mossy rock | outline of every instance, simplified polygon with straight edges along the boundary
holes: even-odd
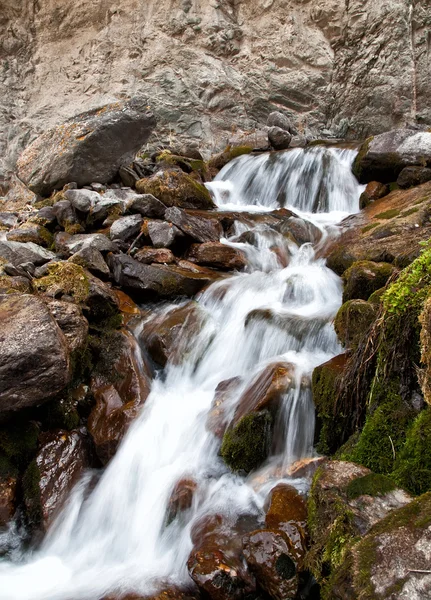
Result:
[[[211,158],[208,163],[208,167],[215,172],[219,171],[226,165],[231,161],[236,158],[243,155],[250,154],[253,150],[252,146],[243,145],[241,146],[227,146],[224,151],[212,157]]]
[[[337,389],[344,371],[347,359],[346,354],[341,354],[314,369],[312,377],[312,387],[313,399],[316,411],[316,420],[315,441],[318,452],[327,455],[331,455],[344,443],[351,432],[349,429],[350,415],[342,413],[337,405]]]
[[[224,461],[230,468],[233,472],[243,471],[248,473],[259,466],[267,457],[270,449],[272,433],[272,418],[269,412],[265,410],[257,413],[251,413],[243,417],[234,428],[227,431],[224,435],[221,450],[221,455]]]
[[[342,276],[345,271],[357,260],[346,248],[342,246],[338,246],[333,249],[327,258],[326,264],[328,268],[335,272],[337,275]]]
[[[372,293],[377,290],[386,285],[389,278],[395,270],[392,264],[386,263],[377,263],[370,261],[357,261],[343,273],[344,288],[343,297],[343,302],[354,299],[358,299],[367,300]]]
[[[51,297],[57,298],[65,295],[72,296],[75,302],[79,303],[83,303],[87,300],[89,292],[89,282],[85,271],[81,266],[68,262],[57,262],[48,265],[48,274],[41,278],[34,280],[34,286],[37,290],[46,294]]]
[[[362,180],[362,176],[363,168],[362,163],[369,150],[369,146],[374,138],[371,136],[365,140],[361,146],[355,159],[352,166],[352,171],[355,176],[359,182],[364,183]]]
[[[427,408],[419,414],[408,429],[404,445],[398,454],[395,463],[393,477],[400,486],[416,494],[421,494],[431,490],[431,408]]]
[[[343,346],[352,349],[356,349],[361,341],[366,338],[368,332],[377,315],[376,304],[362,300],[349,300],[341,306],[335,318],[334,325],[335,330],[340,341]]]
[[[181,208],[214,209],[215,205],[207,188],[201,183],[197,181],[191,176],[179,170],[167,169],[157,173],[150,177],[139,180],[136,184],[136,189],[139,193],[146,194],[151,194],[157,198],[169,207],[175,206]]]
[[[348,485],[346,489],[346,493],[349,500],[352,500],[363,495],[372,496],[383,496],[392,491],[397,487],[394,481],[387,476],[375,473],[371,473],[353,480]]]
[[[400,396],[389,389],[386,393],[387,401],[379,405],[373,413],[368,415],[363,429],[355,446],[349,453],[342,456],[343,460],[349,460],[365,466],[378,473],[388,475],[392,474],[397,456],[405,444],[408,429],[415,416],[414,410],[403,401]]]
[[[156,158],[156,163],[173,167],[178,167],[186,173],[189,174],[197,174],[203,181],[207,181],[209,177],[207,165],[203,160],[190,158],[172,153],[168,150],[164,150],[158,154]]]
[[[369,298],[368,297],[368,302],[369,302],[376,305],[380,305],[382,301],[383,295],[385,293],[386,289],[385,287],[382,287],[371,294]]]

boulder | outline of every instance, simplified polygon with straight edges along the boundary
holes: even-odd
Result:
[[[377,307],[374,303],[362,300],[349,300],[342,305],[337,313],[334,323],[334,327],[341,344],[348,349],[356,349],[361,341],[365,339],[368,332],[377,315]]]
[[[144,248],[139,249],[134,256],[136,260],[144,264],[150,264],[154,263],[163,264],[171,264],[175,262],[175,257],[171,250],[164,248],[142,247]]]
[[[277,600],[285,600],[297,598],[299,580],[298,579],[297,566],[290,554],[290,547],[285,535],[282,531],[259,529],[243,537],[244,555],[248,566],[254,575],[261,588],[269,594],[270,598]]]
[[[187,253],[187,259],[192,262],[218,269],[226,270],[239,269],[244,269],[247,263],[244,253],[236,248],[217,242],[206,242],[199,244],[193,244]]]
[[[0,257],[15,266],[19,266],[20,264],[29,262],[35,265],[41,265],[56,258],[55,254],[39,246],[32,242],[23,243],[19,242],[0,240]]]
[[[70,352],[73,352],[84,347],[87,341],[88,329],[88,321],[82,314],[82,310],[76,305],[69,302],[64,302],[52,299],[46,299],[46,303],[50,311],[63,333],[68,344]]]
[[[43,530],[47,529],[61,509],[73,486],[91,465],[91,457],[88,440],[78,431],[60,431],[46,433],[41,436],[41,447],[35,459],[28,467],[23,478],[23,489],[27,515],[33,525],[41,526]]]
[[[84,227],[82,226],[77,214],[70,201],[65,199],[63,199],[56,202],[53,207],[53,211],[56,217],[58,223],[67,233],[71,234],[75,234],[80,233],[84,231]]]
[[[151,194],[140,194],[142,195],[137,195],[127,202],[126,207],[127,212],[134,213],[138,213],[145,217],[152,218],[163,218],[167,207],[159,200]]]
[[[211,173],[215,174],[219,171],[227,164],[234,159],[244,155],[250,154],[253,150],[253,146],[247,145],[239,145],[235,146],[228,146],[221,152],[211,157],[208,162],[208,166]]]
[[[84,213],[88,213],[94,204],[95,205],[100,199],[100,194],[94,191],[85,189],[69,189],[64,192],[65,199],[69,201],[74,209],[80,212]]]
[[[93,248],[102,253],[114,252],[118,252],[117,246],[105,235],[100,233],[71,235],[63,233],[56,235],[55,242],[57,251],[60,251],[68,256],[79,252],[85,248]]]
[[[161,221],[151,221],[147,223],[148,234],[152,243],[155,248],[167,248],[182,240],[184,238],[184,234],[174,224]]]
[[[399,175],[397,179],[397,183],[400,188],[404,189],[412,187],[423,184],[431,180],[431,168],[421,167],[405,167]]]
[[[17,502],[17,479],[14,477],[3,477],[0,473],[0,528],[5,527],[12,519],[15,513]]]
[[[210,411],[207,417],[206,428],[210,431],[217,437],[222,439],[228,425],[228,415],[224,405],[229,404],[235,394],[242,383],[242,377],[234,377],[220,382],[216,387]]]
[[[109,265],[113,274],[114,281],[120,286],[142,299],[155,298],[171,298],[181,296],[193,296],[205,286],[215,279],[208,274],[196,273],[174,265],[145,265],[122,253],[121,255],[109,255]]]
[[[123,330],[102,341],[100,349],[100,359],[93,373],[91,384],[91,390],[95,400],[95,405],[88,419],[88,430],[93,439],[98,457],[105,465],[115,453],[130,424],[138,414],[150,391],[150,372],[145,363],[141,364],[140,355],[137,343],[131,334]]]
[[[72,255],[68,260],[73,263],[81,266],[89,271],[97,277],[104,279],[109,278],[110,272],[101,252],[91,245],[82,247],[79,251]]]
[[[135,98],[126,102],[117,102],[76,116],[46,132],[37,138],[20,156],[17,163],[19,178],[34,192],[41,195],[48,195],[55,189],[60,189],[67,183],[73,181],[82,186],[95,182],[105,183],[110,181],[122,165],[130,163],[138,151],[148,139],[155,125],[155,118],[147,109],[147,103],[144,99]]]
[[[166,210],[165,215],[165,219],[173,224],[190,237],[199,242],[218,242],[223,234],[223,228],[217,220],[203,216],[192,215],[181,209],[176,207],[173,207]]]
[[[287,116],[282,113],[278,111],[274,111],[269,114],[267,121],[267,127],[277,127],[294,135],[297,133],[295,129],[292,125],[290,120]]]
[[[172,207],[207,209],[212,209],[216,207],[212,200],[209,192],[203,184],[195,180],[192,176],[187,174],[180,170],[174,169],[165,169],[148,178],[141,179],[136,184],[136,190],[142,194],[151,194],[161,201],[165,206]]]
[[[168,361],[179,365],[187,356],[193,348],[196,336],[204,325],[205,319],[205,314],[196,302],[189,302],[183,306],[173,309],[166,313],[149,320],[145,323],[139,336],[139,342],[147,351],[152,359],[161,366],[165,366]]]
[[[15,227],[18,223],[18,213],[10,212],[0,212],[0,229],[4,229],[2,228],[9,229]]]
[[[125,242],[129,242],[136,238],[139,235],[143,221],[143,217],[139,214],[135,214],[133,215],[125,216],[115,220],[110,229],[110,236],[111,240],[119,240]]]
[[[419,166],[426,167],[431,166],[431,132],[420,132],[409,129],[395,129],[367,139],[360,148],[352,168],[353,172],[358,179],[360,183],[367,183],[371,181],[377,181],[388,183],[396,181],[404,167],[411,166]]]
[[[277,126],[269,127],[268,134],[268,139],[271,146],[276,150],[284,150],[289,148],[292,137],[289,132]]]
[[[175,485],[168,502],[166,521],[169,523],[177,517],[181,513],[191,508],[194,495],[197,489],[197,482],[193,479],[183,478]]]
[[[0,297],[0,412],[5,413],[44,403],[64,388],[70,381],[70,363],[68,342],[44,302],[39,298],[28,295],[6,295]]]
[[[51,247],[53,240],[53,236],[44,226],[27,221],[26,223],[15,229],[10,230],[6,235],[6,239],[9,241],[21,242],[23,243],[30,242],[43,247]]]
[[[316,244],[322,239],[322,231],[314,224],[302,218],[296,217],[289,217],[288,219],[281,221],[280,225],[276,226],[276,228],[281,234],[287,235],[295,241],[299,246],[306,243],[311,243]]]
[[[360,197],[359,206],[361,210],[365,208],[374,201],[379,199],[383,197],[389,193],[389,186],[376,181],[372,181],[367,184],[366,188]]]
[[[368,300],[371,294],[376,291],[385,286],[388,280],[395,271],[394,267],[390,264],[383,262],[363,261],[359,261],[354,263],[344,272],[342,277],[344,283],[343,298],[343,302],[354,299]]]

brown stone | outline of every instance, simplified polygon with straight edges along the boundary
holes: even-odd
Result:
[[[185,234],[199,242],[218,242],[223,234],[223,230],[219,222],[212,218],[208,218],[203,215],[199,216],[193,215],[177,207],[173,207],[166,210],[165,215],[165,219],[177,227]]]
[[[216,388],[210,411],[208,415],[206,425],[207,429],[220,439],[222,439],[228,425],[227,417],[224,405],[231,399],[242,382],[242,378],[238,377],[234,377],[220,382]]]
[[[4,527],[11,521],[14,515],[16,507],[17,480],[13,477],[3,478],[0,477],[0,527]]]
[[[196,480],[184,478],[177,482],[172,492],[168,503],[167,514],[167,522],[171,522],[178,514],[187,510],[192,506],[193,498],[197,488]]]
[[[235,248],[219,242],[208,242],[200,244],[193,244],[190,248],[187,254],[187,259],[192,262],[202,265],[206,265],[218,269],[226,270],[239,269],[243,269],[247,263],[244,253]]]
[[[367,184],[366,188],[360,197],[359,203],[360,205],[360,209],[363,209],[373,202],[383,197],[389,193],[389,186],[376,181],[372,181]]]
[[[175,262],[175,257],[171,250],[167,248],[163,248],[143,247],[134,255],[134,258],[141,263],[146,264],[158,263],[163,264],[171,264]]]

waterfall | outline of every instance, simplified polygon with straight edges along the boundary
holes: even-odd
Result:
[[[341,351],[331,322],[341,302],[341,281],[316,254],[310,242],[299,246],[288,236],[262,223],[248,225],[238,221],[231,236],[223,242],[243,249],[249,262],[246,270],[214,283],[196,299],[206,319],[182,365],[169,363],[155,381],[141,413],[130,428],[117,453],[95,486],[93,473],[86,475],[73,491],[65,507],[38,550],[28,556],[19,564],[7,562],[0,565],[0,600],[97,600],[109,592],[128,591],[149,594],[164,582],[180,584],[190,582],[185,562],[192,548],[191,533],[194,524],[205,515],[224,514],[233,522],[241,516],[261,516],[266,495],[281,479],[288,480],[288,468],[295,460],[313,456],[314,412],[309,382],[313,368]],[[210,186],[221,209],[267,210],[284,206],[301,213],[320,213],[312,218],[320,240],[332,234],[340,213],[357,212],[360,188],[349,171],[354,151],[317,148],[243,157],[226,166]],[[220,442],[207,426],[216,387],[230,378],[238,378],[238,384],[224,408],[226,423],[232,418],[241,395],[268,365],[278,362],[290,364],[294,384],[285,395],[278,413],[275,441],[268,461],[246,477],[230,473],[218,454]],[[185,476],[198,483],[190,510],[166,525],[166,507],[175,484]],[[244,234],[253,233],[254,244],[244,243]],[[293,485],[306,487],[309,481],[296,479]]]

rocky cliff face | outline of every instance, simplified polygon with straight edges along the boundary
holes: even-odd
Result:
[[[208,148],[221,146],[239,131],[253,132],[265,123],[267,115],[274,110],[281,110],[291,117],[298,130],[323,135],[327,129],[334,135],[356,138],[410,123],[431,124],[430,37],[431,13],[427,0],[391,0],[384,2],[369,0],[198,0],[115,0],[0,0],[0,156],[6,168],[11,168],[20,149],[38,133],[76,113],[133,95],[144,95],[159,121],[158,134],[160,141],[176,141],[182,137],[195,138]]]

